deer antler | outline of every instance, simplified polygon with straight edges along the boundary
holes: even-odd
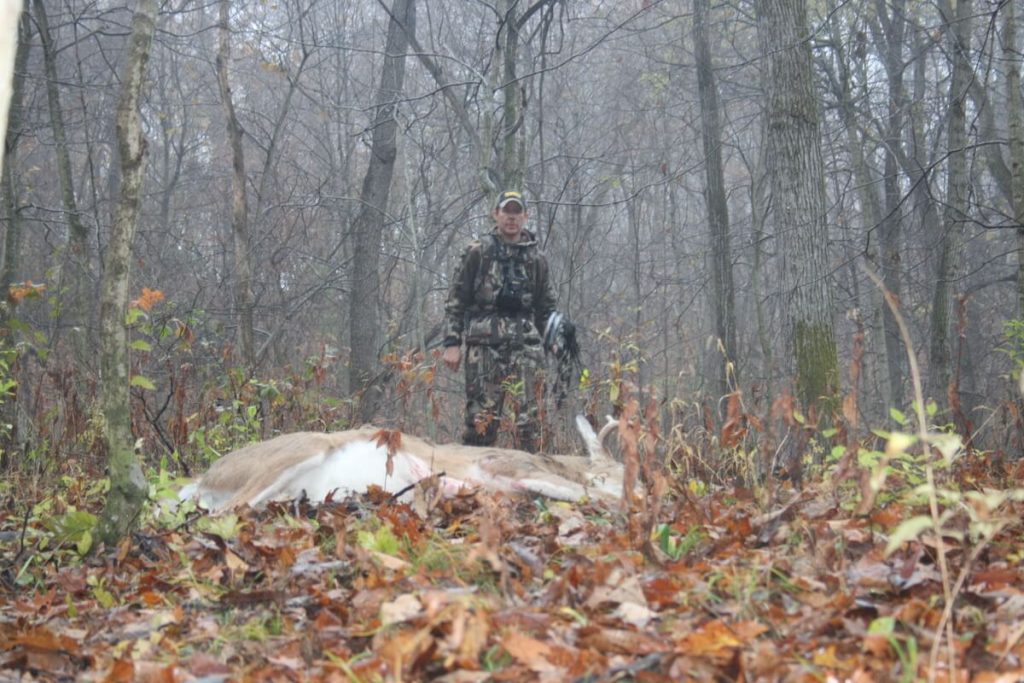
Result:
[[[597,434],[597,439],[604,449],[604,442],[608,435],[614,430],[618,428],[618,421],[610,415],[606,416],[606,423]]]
[[[603,440],[611,430],[617,423],[612,421],[602,427],[600,434],[595,434],[593,428],[587,419],[582,415],[577,415],[576,420],[577,429],[584,441],[589,458],[593,462],[605,461],[614,462],[614,458],[612,458],[604,446]]]

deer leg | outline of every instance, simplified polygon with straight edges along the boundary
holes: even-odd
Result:
[[[525,478],[514,481],[515,489],[543,496],[548,498],[570,502],[575,502],[587,496],[587,490],[582,486],[560,477],[553,476],[549,479]]]

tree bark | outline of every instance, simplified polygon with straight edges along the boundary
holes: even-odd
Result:
[[[3,202],[7,219],[3,243],[3,257],[0,266],[0,294],[5,296],[18,275],[20,264],[22,227],[14,169],[17,163],[17,152],[23,117],[23,101],[26,66],[29,54],[30,18],[26,11],[18,17],[20,5],[19,0],[10,0],[4,11],[10,13],[10,17],[4,16],[2,20],[13,19],[11,26],[15,30],[16,49],[9,54],[10,64],[0,64],[3,84],[0,88],[0,132],[5,133],[0,161]],[[0,48],[0,60],[8,61],[7,49],[15,47],[12,43]],[[7,320],[9,310],[3,306],[0,321]],[[9,70],[14,75],[9,88],[6,74]]]
[[[835,396],[837,388],[837,354],[834,331],[823,164],[820,144],[818,103],[815,96],[804,0],[761,0],[758,4],[758,34],[766,64],[767,167],[772,191],[773,210],[784,284],[789,303],[787,330],[790,335],[796,367],[798,396],[808,410]]]
[[[56,149],[57,168],[65,214],[69,223],[71,243],[74,249],[83,249],[88,239],[88,230],[82,222],[75,195],[71,167],[66,131],[58,86],[57,60],[43,0],[33,0],[35,17],[43,50],[43,58],[46,76],[46,91]]]
[[[14,332],[9,326],[13,311],[7,299],[10,287],[18,273],[21,251],[21,223],[17,189],[14,172],[18,142],[22,123],[25,71],[29,50],[30,21],[27,12],[23,13],[21,0],[0,0],[0,96],[0,177],[3,186],[0,191],[7,220],[2,244],[3,252],[0,258],[0,350],[14,347]],[[0,395],[0,472],[7,469],[11,455],[27,437],[28,430],[23,428],[21,403]],[[20,389],[24,390],[24,383],[18,377]]]
[[[766,233],[767,221],[770,204],[770,184],[767,174],[766,150],[762,146],[750,171],[751,175],[750,197],[753,255],[752,255],[750,291],[754,301],[757,339],[762,355],[763,394],[767,405],[771,405],[773,398],[773,383],[775,372],[775,340],[768,323],[770,315],[766,305],[769,300],[765,293],[767,276],[765,264],[767,244],[770,238]],[[762,140],[767,138],[767,122],[762,118],[760,124]]]
[[[719,396],[730,392],[730,367],[734,368],[737,360],[734,287],[733,282],[729,219],[722,163],[720,112],[718,91],[714,76],[707,26],[708,0],[694,0],[694,17],[693,34],[702,125],[701,129],[705,163],[705,196],[712,254],[713,309],[716,335],[722,345],[725,357],[720,366],[718,381]]]
[[[1004,7],[1003,53],[1007,64],[1008,114],[1013,208],[1017,242],[1017,318],[1024,321],[1024,106],[1021,94],[1020,61],[1015,30],[1014,3],[1008,2]]]
[[[948,31],[949,51],[953,64],[949,95],[949,108],[947,142],[947,183],[945,208],[935,239],[939,254],[931,308],[928,396],[937,400],[946,397],[952,375],[952,344],[953,326],[952,305],[955,282],[959,274],[968,200],[967,152],[966,148],[967,134],[966,106],[971,70],[969,59],[973,0],[957,0],[955,11],[946,3],[940,3]]]
[[[517,69],[519,38],[519,28],[517,14],[518,2],[514,0],[507,0],[496,43],[502,46],[500,64],[502,76],[500,88],[503,95],[503,110],[501,136],[501,188],[521,189],[525,176],[524,170],[525,162],[521,154],[521,139],[523,135],[523,106],[522,87],[518,80]]]
[[[3,0],[0,4],[0,24],[3,28],[0,34],[0,137],[0,149],[6,150],[6,136],[8,129],[9,108],[15,98],[18,51],[22,44],[19,33],[24,30],[21,26],[24,18],[19,21],[22,11],[21,1],[17,0]],[[4,169],[4,155],[0,153],[0,174]]]
[[[874,156],[872,135],[862,121],[857,105],[867,96],[866,38],[854,42],[843,30],[853,30],[839,16],[837,3],[829,2],[830,45],[835,55],[834,60],[820,60],[833,92],[846,135],[848,152],[856,185],[856,195],[860,203],[862,233],[865,237],[864,254],[878,271],[885,271],[887,250],[875,236],[885,231],[887,221],[899,225],[899,216],[884,216],[882,197],[878,190],[883,181],[873,170],[868,160]],[[879,288],[870,286],[866,296],[873,326],[881,332],[870,337],[877,363],[867,367],[865,375],[874,377],[877,388],[873,402],[858,402],[861,409],[873,405],[880,409],[879,415],[887,415],[888,407],[901,405],[903,398],[894,399],[898,392],[898,372],[894,377],[893,352],[889,344],[891,331],[899,335],[897,328],[889,326],[892,315]],[[876,44],[886,46],[885,35],[877,36],[877,22],[871,22]],[[856,268],[852,268],[855,291],[859,292]],[[852,267],[858,257],[852,254],[848,257]],[[886,173],[892,155],[886,153]],[[844,47],[851,43],[855,45],[851,52]],[[890,178],[886,177],[885,186],[888,191]],[[848,243],[853,244],[860,238],[854,237]]]
[[[242,362],[251,372],[255,365],[254,320],[254,306],[252,290],[252,262],[246,190],[245,162],[242,141],[242,129],[236,114],[228,74],[228,67],[231,56],[231,40],[229,24],[230,0],[219,0],[219,44],[216,60],[216,68],[220,93],[225,116],[232,161],[232,234],[234,250],[235,285],[235,304],[238,320]]]
[[[908,136],[909,158],[905,161],[904,170],[909,180],[914,213],[917,217],[917,224],[926,230],[939,224],[937,189],[933,188],[930,170],[934,163],[933,152],[929,145],[927,130],[930,126],[925,101],[929,94],[928,72],[930,61],[927,54],[935,47],[928,28],[920,25],[923,21],[923,17],[916,16],[911,19],[919,27],[914,29],[912,53],[916,56],[913,75],[913,89],[910,99],[910,129]]]
[[[60,184],[63,209],[68,225],[68,249],[65,255],[65,266],[60,273],[58,289],[67,291],[61,308],[62,322],[71,327],[87,327],[91,320],[92,298],[89,282],[89,231],[82,219],[75,192],[67,134],[60,95],[56,48],[50,30],[46,9],[42,0],[33,0],[35,18],[42,48],[46,93],[55,147],[57,176]],[[88,353],[85,342],[89,335],[79,334],[73,338],[73,345],[80,360],[85,358]],[[56,325],[55,330],[57,335],[65,325]]]
[[[157,11],[156,0],[138,0],[133,18],[128,52],[116,114],[116,124],[121,170],[121,183],[119,201],[106,252],[100,305],[101,317],[101,401],[105,423],[103,432],[107,450],[111,485],[98,529],[98,538],[109,545],[114,544],[134,527],[147,494],[147,484],[137,457],[131,425],[130,394],[130,369],[126,320],[132,247],[141,202],[147,152],[147,144],[142,129],[139,107],[155,26]]]
[[[379,306],[380,273],[379,264],[382,237],[397,154],[397,133],[396,107],[403,88],[408,33],[415,32],[415,0],[394,0],[391,10],[384,62],[375,100],[370,159],[362,187],[360,208],[353,225],[354,249],[353,254],[352,295],[349,315],[351,352],[349,383],[350,390],[360,394],[360,418],[365,422],[370,421],[379,406],[380,390],[374,381],[378,370]]]
[[[884,151],[885,159],[884,176],[885,213],[879,225],[880,256],[881,276],[886,289],[898,301],[902,293],[901,270],[902,216],[900,212],[902,201],[899,172],[898,155],[901,148],[904,123],[903,111],[906,105],[904,77],[905,61],[903,55],[906,31],[905,0],[895,0],[888,16],[880,2],[878,15],[884,38],[884,55],[889,95]],[[881,306],[891,406],[902,408],[904,400],[904,348],[893,311],[886,305]]]

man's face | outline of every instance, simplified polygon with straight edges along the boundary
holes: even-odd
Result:
[[[521,233],[527,219],[527,214],[522,205],[514,201],[508,203],[499,209],[495,209],[493,213],[494,218],[497,225],[499,234],[504,241],[509,242],[517,242],[520,238]]]

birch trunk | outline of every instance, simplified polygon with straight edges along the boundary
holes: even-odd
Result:
[[[18,275],[21,253],[21,234],[22,230],[17,187],[14,171],[17,161],[17,151],[23,116],[23,101],[26,66],[29,54],[30,18],[27,12],[21,14],[19,19],[20,4],[19,0],[6,0],[7,4],[3,9],[2,21],[12,20],[10,26],[15,29],[14,42],[0,46],[0,72],[3,84],[0,88],[0,133],[5,135],[0,156],[0,176],[2,180],[2,194],[7,220],[3,243],[3,257],[0,266],[0,292],[5,296]],[[9,310],[4,307],[0,320],[6,320]],[[10,82],[6,76],[9,72],[14,76]]]
[[[121,88],[116,115],[116,125],[121,171],[121,183],[119,200],[106,252],[100,304],[101,344],[101,402],[105,421],[104,430],[111,483],[104,510],[98,526],[98,538],[110,546],[125,536],[135,524],[147,494],[147,484],[137,457],[131,425],[130,394],[130,369],[126,320],[129,295],[129,280],[132,248],[141,200],[147,152],[147,145],[142,129],[139,105],[154,32],[157,12],[156,0],[138,0],[133,18],[127,60],[121,80]]]
[[[0,330],[0,349],[10,348],[13,344],[13,331],[8,326],[12,312],[11,306],[4,300],[19,269],[21,225],[14,171],[18,139],[21,123],[25,70],[28,54],[30,22],[27,13],[21,14],[21,0],[0,0],[0,95],[0,175],[3,187],[0,191],[7,219],[0,262]],[[0,471],[7,471],[11,455],[26,439],[28,430],[22,427],[28,422],[18,418],[24,413],[19,402],[0,396],[0,436],[5,440],[0,446]],[[24,391],[24,384],[19,377],[19,390]]]
[[[0,144],[0,149],[6,150],[6,135],[8,128],[9,107],[14,99],[16,86],[14,80],[16,72],[17,52],[20,44],[19,40],[22,21],[19,20],[22,8],[19,0],[0,0],[0,36]],[[0,152],[0,174],[5,170],[4,154]]]

